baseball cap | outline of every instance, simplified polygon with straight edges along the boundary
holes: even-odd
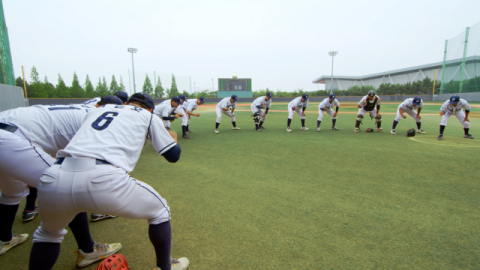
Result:
[[[128,98],[128,94],[127,93],[122,91],[119,91],[117,92],[113,95],[121,99],[123,103],[124,102],[127,102]]]
[[[273,95],[271,94],[273,93],[267,92],[266,95],[268,98],[272,98]]]
[[[459,101],[460,97],[457,95],[453,95],[450,99],[449,103],[452,104],[457,104]]]
[[[232,99],[236,102],[238,99],[237,95],[232,95],[231,98]]]
[[[129,99],[128,102],[132,101],[136,101],[140,102],[144,104],[150,109],[154,109],[155,106],[154,103],[153,99],[147,94],[141,92],[133,94]]]
[[[309,96],[308,94],[303,94],[302,97],[304,100],[308,100]]]
[[[179,98],[182,100],[186,100],[186,96],[182,94],[183,95],[179,95]]]
[[[336,97],[336,95],[332,93],[332,94],[329,95],[329,99],[334,100]]]
[[[115,96],[109,95],[102,97],[99,103],[104,104],[113,104],[122,105],[122,100],[119,98]]]
[[[181,104],[181,101],[179,96],[175,96],[173,97],[172,97],[171,101],[174,101],[178,103],[179,104]]]
[[[202,105],[203,104],[205,103],[205,98],[203,96],[199,98]]]
[[[420,105],[421,101],[422,100],[418,97],[414,97],[412,103],[414,105]]]

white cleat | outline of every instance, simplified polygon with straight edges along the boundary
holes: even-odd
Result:
[[[391,134],[396,134],[396,133],[395,129],[392,129],[391,132]]]
[[[218,131],[220,130],[216,129],[213,131],[217,134],[220,132]]]
[[[123,246],[119,243],[109,244],[95,243],[93,252],[86,253],[79,249],[76,250],[77,256],[77,267],[81,268],[87,266],[96,262],[102,260],[119,251]]]
[[[360,129],[357,127],[355,127],[354,132],[358,133],[359,131],[360,133]]]
[[[232,127],[233,130],[241,130],[241,128],[237,127]]]
[[[333,129],[331,130],[337,130],[338,132],[339,128],[335,126],[331,128]]]
[[[376,131],[379,132],[383,132],[383,128],[377,128]]]
[[[17,235],[12,235],[12,239],[11,240],[6,242],[0,241],[0,255],[2,255],[12,248],[20,244],[25,242],[28,239],[29,235],[27,234],[15,234]]]
[[[321,129],[319,128],[316,129],[317,132],[321,132]]]
[[[426,134],[426,132],[421,129],[417,129],[417,133]]]
[[[302,129],[300,130],[309,130],[309,128],[304,126],[300,128]]]
[[[291,132],[292,131],[290,127],[287,127],[286,131],[289,132]]]

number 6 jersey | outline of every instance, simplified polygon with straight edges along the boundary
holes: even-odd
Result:
[[[165,128],[162,121],[153,114],[146,110],[132,105],[106,105],[90,112],[86,117],[80,128],[65,149],[57,152],[57,158],[64,157],[85,157],[109,161],[113,165],[122,168],[128,172],[133,170],[142,150],[143,146],[147,141],[151,141],[154,149],[161,155],[176,145],[176,143]]]

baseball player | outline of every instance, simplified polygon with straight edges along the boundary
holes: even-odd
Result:
[[[197,109],[199,105],[201,105],[205,103],[205,99],[203,96],[197,99],[188,99],[183,102],[182,106],[184,111],[184,115],[182,118],[182,131],[183,133],[182,138],[189,139],[191,138],[185,133],[192,133],[192,132],[189,128],[189,124],[191,116],[201,117],[199,113],[196,114],[192,112]]]
[[[237,95],[232,95],[229,99],[228,97],[223,99],[217,104],[216,109],[216,113],[217,117],[216,122],[215,133],[219,133],[218,127],[219,127],[221,121],[222,115],[223,114],[224,114],[230,117],[233,126],[232,129],[234,130],[238,130],[242,129],[236,126],[235,117],[234,111],[236,107],[236,102],[238,99]]]
[[[467,101],[461,98],[457,95],[452,95],[443,105],[440,110],[440,116],[442,116],[442,119],[440,123],[440,133],[437,139],[439,140],[443,140],[443,133],[447,124],[449,117],[453,115],[458,119],[460,123],[464,128],[464,138],[475,139],[469,132],[470,125],[468,117],[471,108]]]
[[[265,96],[255,99],[251,105],[251,109],[253,114],[255,125],[255,129],[257,132],[261,132],[261,129],[266,129],[262,126],[266,118],[268,111],[271,106],[271,102],[272,94],[273,93],[267,92]],[[265,109],[265,111],[262,110]]]
[[[163,120],[164,125],[167,130],[170,130],[171,125],[171,121],[172,122],[179,117],[183,117],[183,113],[178,113],[177,114],[176,109],[180,106],[181,102],[180,98],[177,95],[170,100],[166,100],[157,105],[154,110],[153,113]]]
[[[58,258],[63,237],[66,233],[65,227],[81,211],[101,212],[136,219],[147,219],[149,223],[149,237],[155,249],[157,269],[186,269],[189,263],[187,258],[182,258],[172,263],[170,256],[171,240],[170,210],[166,201],[148,184],[132,178],[128,173],[132,171],[141,153],[145,142],[150,141],[154,149],[169,162],[179,161],[181,149],[176,142],[176,134],[166,130],[161,120],[152,114],[155,105],[151,97],[143,93],[136,93],[131,96],[126,106],[107,105],[92,111],[85,118],[82,125],[76,134],[63,150],[58,151],[56,163],[45,171],[38,186],[38,200],[42,222],[33,235],[33,245],[30,257],[30,269],[51,269]]]
[[[56,161],[53,157],[58,150],[65,147],[80,127],[84,118],[91,109],[85,105],[37,105],[29,107],[9,110],[0,113],[0,191],[0,214],[2,218],[0,222],[0,256],[12,248],[26,241],[29,235],[25,234],[12,235],[12,228],[17,210],[21,199],[29,193],[29,186],[37,189],[42,173]],[[85,256],[78,256],[77,266],[85,266],[116,252],[121,248],[121,244],[114,244],[108,245],[94,242],[90,236],[87,212],[78,213],[71,221],[69,226],[77,242],[79,252]],[[102,99],[105,103],[109,100],[116,104],[121,104],[120,100],[113,96],[107,96]]]
[[[359,127],[364,117],[364,114],[368,112],[371,118],[375,118],[376,131],[383,132],[383,128],[381,128],[381,122],[382,118],[379,112],[381,103],[381,98],[376,95],[375,91],[371,90],[362,98],[358,104],[359,111],[357,117],[354,131],[357,132],[361,131]]]
[[[317,131],[319,132],[321,131],[320,127],[323,116],[325,112],[332,116],[332,130],[340,130],[335,126],[340,104],[339,103],[337,99],[335,94],[331,93],[329,96],[329,98],[325,98],[319,105],[318,110],[319,108],[319,116],[317,120]],[[336,108],[335,113],[332,108],[334,105]]]
[[[113,95],[121,99],[122,100],[122,104],[125,105],[126,105],[126,104],[128,100],[128,94],[126,92],[122,91],[118,91]]]
[[[392,134],[396,134],[396,133],[395,129],[399,121],[403,118],[405,119],[407,117],[403,114],[406,113],[415,119],[417,127],[417,133],[426,134],[426,132],[421,129],[421,124],[422,120],[420,116],[420,113],[424,105],[422,99],[418,97],[413,97],[415,98],[410,98],[406,99],[403,103],[399,105],[397,111],[397,115],[393,122],[391,133]],[[417,109],[417,111],[414,110]]]
[[[292,131],[290,127],[291,121],[295,112],[300,116],[301,122],[302,125],[301,130],[309,130],[309,128],[305,126],[305,109],[309,106],[309,102],[308,101],[309,97],[308,94],[304,94],[300,97],[298,97],[291,101],[288,105],[288,112],[289,114],[287,122],[287,132],[291,132]]]

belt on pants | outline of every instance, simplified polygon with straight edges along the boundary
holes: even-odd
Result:
[[[112,164],[105,160],[102,160],[96,159],[96,165],[112,165]],[[54,164],[60,165],[61,164],[62,164],[65,158],[59,158],[59,160],[58,158]]]
[[[18,129],[17,127],[12,125],[1,123],[0,124],[0,129],[13,133]]]

